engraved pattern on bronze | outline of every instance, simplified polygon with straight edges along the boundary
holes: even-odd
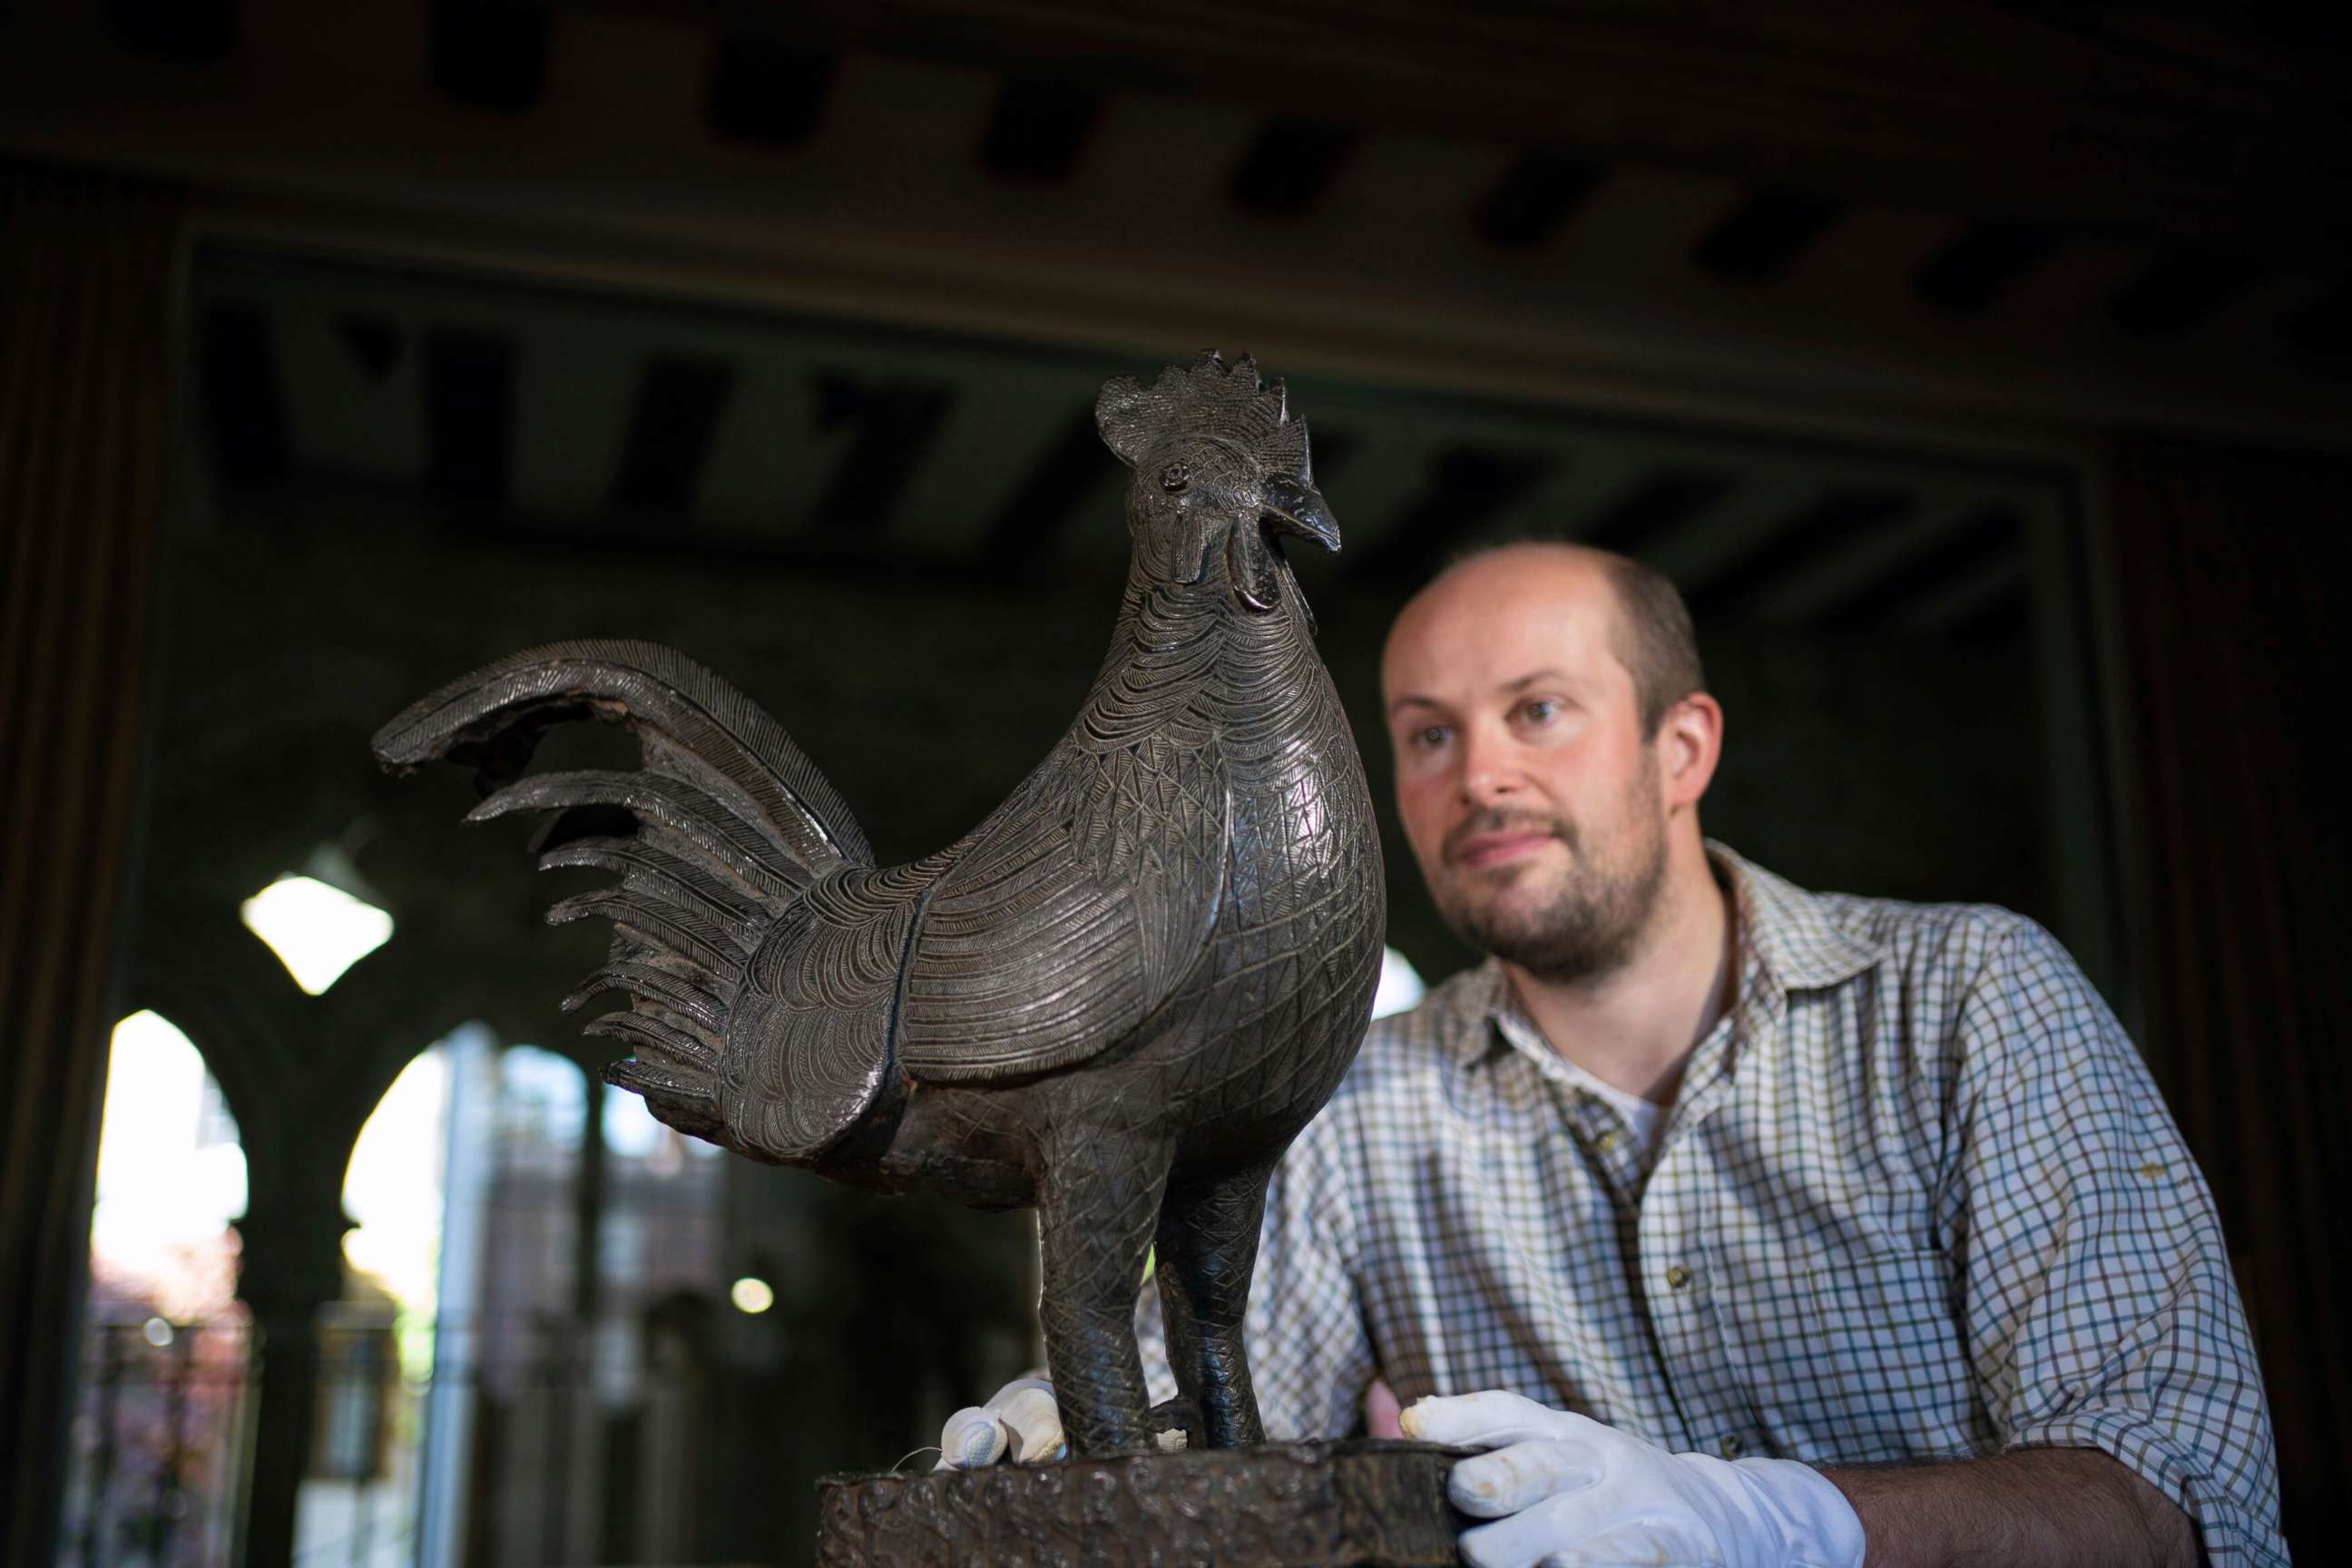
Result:
[[[1452,1568],[1464,1520],[1446,1503],[1447,1473],[1461,1451],[1420,1443],[1356,1442],[1266,1445],[1244,1455],[1213,1451],[898,1476],[832,1476],[819,1480],[818,1568],[988,1568],[992,1564],[1113,1568],[1146,1563],[1175,1568]]]
[[[425,698],[375,736],[378,760],[400,771],[439,758],[472,766],[487,796],[471,821],[524,811],[625,807],[634,832],[572,831],[578,816],[551,821],[542,866],[595,866],[619,874],[617,887],[557,903],[551,921],[601,915],[615,925],[610,958],[564,1005],[618,991],[630,1004],[589,1024],[635,1053],[607,1070],[668,1123],[752,1157],[887,1192],[937,1192],[981,1207],[1039,1207],[1047,1355],[1072,1452],[1095,1457],[1148,1450],[1153,1427],[1130,1316],[1147,1251],[1156,1244],[1171,1357],[1205,1441],[1224,1447],[1263,1439],[1241,1337],[1270,1169],[1337,1086],[1361,1040],[1380,969],[1386,912],[1379,847],[1361,766],[1280,538],[1339,547],[1339,532],[1312,481],[1306,429],[1246,357],[1229,366],[1213,353],[1147,386],[1122,376],[1105,384],[1096,410],[1103,438],[1129,468],[1130,573],[1108,654],[1075,723],[1047,758],[979,828],[946,850],[882,869],[845,805],[777,724],[727,684],[669,649],[635,642],[566,642],[513,656]],[[523,774],[537,740],[551,725],[588,717],[626,725],[641,744],[641,769]]]

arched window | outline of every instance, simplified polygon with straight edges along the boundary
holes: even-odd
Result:
[[[347,1269],[341,1297],[320,1315],[319,1352],[320,1421],[299,1499],[296,1536],[299,1554],[331,1562],[362,1561],[389,1547],[406,1561],[420,1495],[423,1395],[431,1375],[441,1260],[450,1048],[438,1044],[414,1058],[385,1091],[364,1123],[347,1165],[341,1194],[343,1212],[355,1223],[341,1243]]]
[[[247,1318],[235,1295],[238,1240],[231,1226],[247,1206],[247,1169],[237,1125],[195,1046],[168,1018],[145,1010],[124,1018],[112,1032],[89,1247],[91,1279],[64,1538],[75,1561],[124,1562],[131,1554],[180,1565],[225,1563],[233,1524],[241,1404],[247,1396]]]

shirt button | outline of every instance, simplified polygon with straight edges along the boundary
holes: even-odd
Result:
[[[1664,1279],[1669,1288],[1675,1290],[1681,1290],[1688,1285],[1691,1278],[1690,1271],[1684,1266],[1677,1264],[1668,1268],[1664,1273]]]
[[[1621,1135],[1615,1128],[1610,1127],[1600,1131],[1595,1137],[1594,1142],[1596,1148],[1604,1153],[1613,1151],[1621,1142]]]
[[[1737,1434],[1724,1436],[1720,1442],[1720,1448],[1725,1457],[1731,1458],[1738,1458],[1744,1450],[1745,1445],[1741,1437]]]

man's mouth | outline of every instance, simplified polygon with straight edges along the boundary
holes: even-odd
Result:
[[[1455,867],[1472,869],[1490,869],[1517,862],[1540,851],[1546,845],[1559,841],[1560,835],[1549,826],[1515,825],[1453,836],[1445,846],[1445,860]]]

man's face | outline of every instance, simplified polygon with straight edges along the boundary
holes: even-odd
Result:
[[[1523,548],[1479,558],[1440,579],[1405,608],[1392,630],[1383,661],[1383,685],[1402,816],[1412,848],[1440,910],[1460,936],[1543,979],[1567,983],[1609,973],[1633,956],[1664,880],[1667,809],[1656,749],[1642,730],[1633,682],[1612,647],[1616,596],[1599,567],[1561,552]]]

